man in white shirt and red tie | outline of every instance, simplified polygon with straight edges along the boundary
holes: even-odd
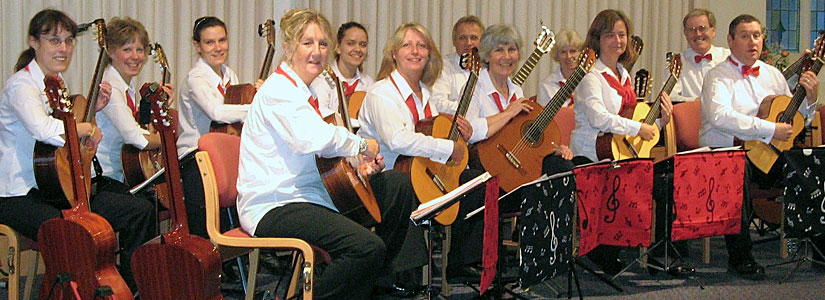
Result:
[[[776,123],[756,117],[760,105],[766,97],[778,95],[792,95],[787,82],[782,74],[778,69],[759,60],[762,49],[764,35],[761,23],[757,18],[749,15],[740,15],[731,22],[727,39],[732,54],[707,73],[702,90],[702,124],[700,130],[699,142],[701,146],[720,147],[733,146],[735,138],[742,140],[758,140],[768,143],[772,139],[787,140],[792,138],[792,125],[783,123]],[[764,274],[764,268],[755,261],[751,254],[751,241],[748,230],[750,205],[746,194],[743,210],[742,233],[725,236],[729,255],[728,267],[729,271],[746,278],[761,278]],[[813,72],[807,71],[800,76],[799,84],[807,91],[807,98],[798,111],[807,118],[812,117],[816,109],[818,80]],[[749,166],[747,172],[746,184],[752,180],[762,183],[759,177],[765,175]],[[780,160],[774,165],[774,169],[779,170],[783,164]],[[764,179],[775,182],[781,180],[782,176]]]
[[[714,14],[708,9],[697,8],[690,11],[683,19],[683,31],[689,47],[682,52],[682,68],[680,77],[670,94],[671,100],[677,102],[695,101],[701,95],[704,76],[714,67],[725,60],[731,54],[729,49],[711,45],[716,33],[715,29],[716,21]]]
[[[464,87],[470,75],[470,71],[460,68],[460,58],[462,54],[468,53],[471,49],[479,46],[480,39],[485,27],[478,17],[473,15],[469,15],[461,18],[454,24],[452,38],[455,52],[446,55],[443,60],[443,67],[439,77],[436,82],[432,85],[432,95],[431,100],[435,105],[439,112],[445,113],[454,114],[457,108],[458,102]]]

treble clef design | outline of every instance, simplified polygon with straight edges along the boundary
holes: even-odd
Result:
[[[705,208],[710,214],[710,216],[707,220],[707,223],[711,223],[713,220],[713,215],[715,208],[715,202],[713,199],[712,195],[713,191],[715,188],[715,178],[711,177],[709,181],[708,191],[706,203]]]
[[[583,192],[582,190],[576,189],[576,199],[577,197],[578,206],[582,208],[581,211],[583,212],[583,216],[580,216],[580,222],[582,230],[587,230],[589,226],[587,208],[582,204],[583,198],[582,196]]]
[[[556,220],[554,213],[554,212],[551,211],[549,216],[550,226],[551,239],[550,242],[550,250],[552,253],[550,259],[549,257],[549,262],[552,266],[555,263],[556,259],[556,252],[558,245],[558,240],[555,234]]]
[[[616,176],[613,181],[613,189],[610,195],[607,200],[606,205],[607,210],[613,214],[611,215],[605,216],[604,221],[607,223],[611,223],[615,221],[618,209],[620,205],[620,201],[616,197],[616,193],[619,189],[621,185],[620,177]]]

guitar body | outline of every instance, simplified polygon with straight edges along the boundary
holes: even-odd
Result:
[[[368,178],[361,176],[356,168],[349,164],[346,158],[342,157],[327,158],[316,156],[316,164],[324,184],[334,204],[340,213],[366,227],[371,227],[381,222],[381,215],[379,207]],[[324,121],[337,126],[342,126],[343,122],[339,114],[335,113],[326,117]]]
[[[143,182],[165,167],[162,164],[162,151],[159,149],[142,150],[128,144],[122,146],[121,157],[121,163],[124,174],[124,181],[127,186],[133,187]],[[169,208],[171,200],[168,192],[167,183],[163,182],[156,185],[152,188],[156,193],[158,199],[164,207]]]
[[[524,145],[519,145],[523,137],[527,136],[529,130],[542,111],[542,107],[535,102],[530,101],[526,103],[533,107],[532,111],[528,114],[523,113],[515,117],[496,134],[478,144],[479,157],[486,171],[495,176],[499,176],[501,188],[508,192],[527,182],[537,179],[541,176],[543,158],[553,152],[556,148],[561,139],[557,123],[554,121],[549,124],[546,129],[535,138],[526,138]],[[517,148],[527,149],[514,154],[512,150]],[[513,161],[507,156],[512,156]]]
[[[116,268],[115,254],[118,249],[116,237],[112,228],[108,222],[97,214],[72,210],[63,210],[64,217],[52,219],[42,224],[38,232],[38,240],[46,269],[40,289],[40,300],[52,299],[60,300],[59,294],[67,295],[71,293],[69,289],[59,292],[64,287],[58,283],[49,299],[50,291],[57,275],[66,272],[70,273],[73,279],[78,285],[78,290],[82,299],[94,299],[94,289],[103,286],[108,286],[112,288],[117,299],[133,299],[132,294]]]
[[[226,88],[224,104],[236,105],[251,104],[257,91],[253,84],[240,84],[238,85],[232,85]],[[210,125],[210,132],[220,132],[238,136],[240,136],[244,122],[238,122],[229,124],[213,121]]]
[[[209,241],[201,237],[183,234],[179,231],[173,231],[144,244],[135,251],[132,257],[133,266],[139,266],[134,269],[134,275],[139,287],[142,299],[189,299],[193,300],[210,299],[223,299],[220,290],[220,281],[221,259],[216,247]]]
[[[421,203],[426,203],[455,189],[460,185],[460,175],[466,169],[469,159],[466,142],[459,137],[457,145],[464,148],[464,156],[461,161],[453,165],[442,164],[423,157],[398,156],[394,167],[409,174],[417,197]],[[439,115],[433,119],[420,120],[415,131],[438,138],[448,139],[453,121],[443,115]],[[457,202],[434,218],[442,225],[449,225],[454,222],[458,214],[460,202]],[[442,187],[437,184],[434,177],[439,179]]]
[[[350,96],[348,104],[348,109],[350,118],[354,119],[358,119],[359,112],[365,98],[367,92],[361,91],[356,91]]]
[[[798,111],[794,111],[794,115],[792,125],[792,137],[786,141],[781,141],[773,138],[770,144],[766,144],[760,141],[753,140],[751,141],[745,141],[744,146],[748,150],[747,156],[754,165],[764,173],[768,173],[778,158],[781,152],[790,149],[793,145],[794,138],[804,129],[804,119]],[[758,117],[775,123],[787,109],[791,101],[791,97],[781,95],[772,99],[768,98],[760,104],[760,112]]]
[[[621,160],[635,158],[649,158],[651,150],[658,142],[660,138],[660,131],[658,125],[652,124],[656,128],[654,136],[650,141],[644,141],[640,136],[633,136],[609,133],[605,133],[597,138],[596,144],[597,156],[599,160],[604,159]],[[650,111],[650,106],[640,101],[636,106],[631,119],[642,123]]]

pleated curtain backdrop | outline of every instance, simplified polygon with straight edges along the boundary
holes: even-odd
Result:
[[[431,1],[323,0],[264,1],[258,0],[229,1],[99,0],[5,0],[0,3],[0,47],[3,51],[0,60],[3,81],[13,73],[13,67],[20,52],[27,48],[26,33],[29,21],[34,14],[44,8],[54,8],[64,11],[78,23],[88,22],[98,18],[110,19],[115,16],[131,17],[144,24],[152,40],[161,43],[169,60],[173,83],[177,86],[198,58],[191,41],[193,21],[199,17],[207,15],[217,16],[227,23],[230,46],[228,65],[236,71],[241,82],[252,82],[258,75],[266,48],[266,40],[257,36],[257,25],[270,18],[277,23],[285,10],[295,7],[308,7],[318,10],[326,16],[335,28],[345,22],[358,21],[367,27],[370,42],[364,70],[374,77],[379,67],[382,50],[388,38],[400,24],[408,22],[420,23],[430,30],[443,56],[454,51],[451,38],[453,22],[462,16],[472,14],[479,16],[486,25],[501,23],[512,24],[524,39],[521,54],[522,63],[535,48],[533,44],[542,24],[557,32],[563,29],[576,30],[583,38],[594,16],[603,9],[611,8],[625,11],[633,23],[633,32],[644,40],[644,51],[634,69],[646,68],[654,77],[654,93],[660,89],[665,77],[665,53],[669,51],[681,52],[687,45],[681,30],[681,19],[692,7],[709,7],[709,0],[645,1],[594,0],[554,1],[435,0]],[[87,93],[97,56],[97,43],[85,33],[78,41],[71,67],[65,74],[70,93]],[[538,82],[550,75],[557,66],[547,54],[524,84],[525,96],[535,95]],[[143,82],[159,80],[161,74],[151,59],[136,80],[138,87]],[[279,36],[277,43],[276,62],[282,53]]]

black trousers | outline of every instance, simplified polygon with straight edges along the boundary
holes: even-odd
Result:
[[[371,292],[374,281],[380,276],[389,272],[390,262],[397,256],[406,237],[409,225],[409,217],[413,208],[414,193],[408,176],[399,171],[390,170],[371,175],[370,180],[382,214],[382,223],[376,226],[375,233],[335,211],[314,204],[304,203],[292,203],[270,210],[258,224],[255,235],[265,237],[289,237],[302,239],[325,250],[330,254],[332,261],[320,274],[316,274],[314,295],[316,299],[367,299]]]
[[[150,202],[145,199],[108,191],[100,191],[90,202],[90,210],[108,221],[115,232],[119,232],[120,260],[120,273],[132,291],[136,291],[136,287],[132,273],[131,262],[131,256],[138,247],[151,239],[156,235],[157,229],[154,207]],[[12,228],[28,238],[36,241],[40,225],[50,219],[61,216],[60,210],[46,203],[42,193],[36,189],[31,189],[27,195],[15,197],[0,197],[0,222]]]

